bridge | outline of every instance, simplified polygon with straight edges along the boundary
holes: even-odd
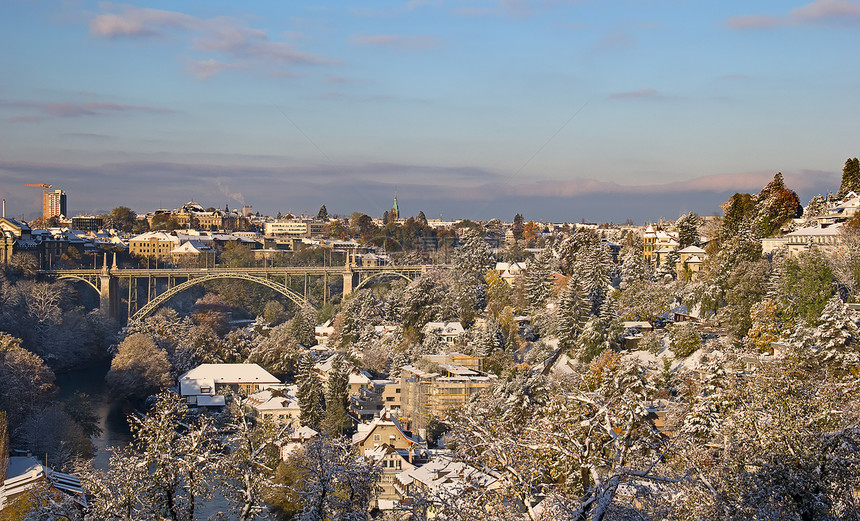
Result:
[[[358,266],[350,258],[345,265],[335,266],[287,267],[269,267],[151,268],[121,268],[117,266],[115,253],[112,266],[108,266],[106,253],[103,267],[99,269],[68,269],[39,271],[40,275],[58,280],[69,280],[85,283],[98,293],[100,298],[100,309],[113,318],[120,318],[121,293],[120,280],[128,283],[127,305],[129,321],[138,320],[148,317],[174,296],[191,287],[214,280],[246,280],[269,288],[285,297],[298,306],[316,308],[309,298],[309,280],[322,278],[323,282],[322,305],[326,304],[330,298],[330,281],[343,279],[342,295],[346,296],[379,280],[390,278],[399,278],[411,280],[430,270],[450,268],[448,265]],[[300,281],[301,292],[293,289],[296,278]],[[141,292],[139,285],[142,280],[146,280],[146,290]],[[145,304],[139,305],[144,297],[140,294],[145,292]],[[163,290],[159,293],[159,279]]]

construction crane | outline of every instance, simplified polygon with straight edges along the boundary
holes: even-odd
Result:
[[[51,188],[53,186],[49,184],[25,184],[25,186],[32,187],[41,187],[43,190],[42,202],[43,218],[46,219],[49,217],[49,205],[47,189]]]

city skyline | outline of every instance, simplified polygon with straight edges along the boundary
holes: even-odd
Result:
[[[454,2],[413,0],[352,7],[336,2],[296,5],[211,2],[118,4],[90,2],[6,2],[0,9],[0,43],[14,51],[0,56],[0,173],[9,215],[37,216],[41,197],[24,183],[50,183],[68,193],[70,214],[91,213],[123,204],[142,212],[195,199],[215,207],[250,205],[262,213],[314,213],[324,203],[333,214],[360,211],[377,217],[389,208],[396,189],[406,217],[422,211],[430,218],[509,218],[518,211],[528,219],[616,221],[673,218],[689,210],[712,215],[732,192],[756,192],[779,171],[805,204],[812,195],[837,189],[844,159],[858,155],[854,123],[859,107],[860,72],[851,67],[852,40],[860,21],[860,3],[845,1],[726,3],[705,6],[678,2]]]

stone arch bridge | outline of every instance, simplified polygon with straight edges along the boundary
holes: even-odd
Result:
[[[128,321],[146,318],[174,296],[191,287],[213,280],[245,280],[265,286],[279,293],[299,306],[318,307],[309,298],[309,282],[314,279],[322,279],[324,287],[322,305],[330,298],[330,284],[332,280],[343,280],[343,297],[378,280],[390,278],[401,278],[411,281],[429,270],[450,268],[448,265],[424,265],[368,267],[347,265],[343,266],[312,267],[186,268],[118,268],[115,263],[111,268],[106,264],[100,269],[45,270],[40,272],[42,276],[62,280],[71,280],[86,283],[100,295],[100,308],[111,317],[119,319],[122,297],[126,296]],[[120,280],[127,282],[128,295],[121,295]],[[301,292],[294,289],[296,280],[300,280]],[[140,281],[145,281],[146,290],[141,290]]]

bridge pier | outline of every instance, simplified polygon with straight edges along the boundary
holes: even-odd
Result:
[[[359,284],[359,274],[351,270],[343,272],[343,297],[349,296]]]
[[[119,289],[118,278],[110,276],[109,274],[100,276],[100,310],[111,318],[118,319],[119,303]]]

